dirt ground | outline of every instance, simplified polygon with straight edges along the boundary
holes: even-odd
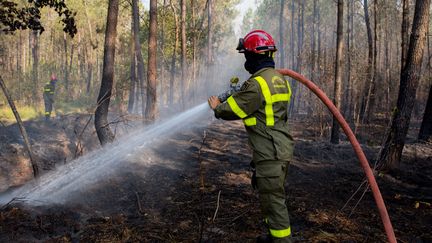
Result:
[[[241,123],[208,119],[192,129],[181,132],[155,145],[148,151],[143,151],[140,159],[155,162],[150,167],[135,163],[120,167],[112,174],[96,183],[66,204],[34,206],[22,199],[0,206],[0,242],[254,242],[256,236],[266,231],[261,219],[257,195],[250,185],[250,151],[247,145],[247,136]],[[288,205],[294,242],[386,242],[386,237],[371,192],[360,186],[364,180],[364,175],[349,143],[344,141],[336,146],[317,136],[318,132],[312,129],[313,124],[298,120],[291,122],[292,133],[296,141],[295,156],[290,166],[287,184]],[[377,179],[391,218],[399,242],[432,242],[432,144],[422,144],[409,137],[404,153],[400,172],[392,174],[382,174]],[[43,121],[33,121],[26,124],[41,166],[45,171],[69,162],[82,151],[84,154],[99,147],[92,122],[88,122],[89,116],[71,116],[47,124]],[[0,127],[0,173],[1,191],[18,186],[32,177],[16,126]],[[368,158],[373,161],[380,147],[372,142],[381,139],[382,134],[375,134],[371,137],[362,137],[362,141],[369,146],[363,146]],[[89,127],[82,132],[87,123]],[[121,131],[127,134],[127,128]],[[76,146],[79,140],[82,146]]]

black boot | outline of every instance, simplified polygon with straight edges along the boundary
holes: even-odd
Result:
[[[258,236],[256,239],[256,243],[272,243],[273,241],[271,236],[269,235],[260,235],[262,236]]]

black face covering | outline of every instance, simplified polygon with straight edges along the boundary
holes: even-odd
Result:
[[[259,54],[251,52],[246,51],[244,54],[245,54],[246,61],[244,65],[245,69],[251,74],[252,74],[263,68],[267,67],[271,67],[273,68],[275,67],[275,63],[272,57],[271,53]]]

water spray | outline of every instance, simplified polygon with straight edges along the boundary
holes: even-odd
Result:
[[[356,154],[365,173],[370,186],[377,206],[383,223],[388,240],[392,243],[397,243],[394,231],[383,199],[378,186],[372,170],[364,153],[360,145],[350,127],[337,108],[321,89],[311,81],[306,78],[300,74],[289,69],[278,69],[277,71],[284,75],[288,76],[298,81],[303,84],[319,97],[324,104],[325,104],[335,117],[348,138]]]
[[[165,120],[151,126],[147,126],[117,140],[101,149],[89,153],[54,170],[49,172],[19,188],[6,193],[0,194],[0,205],[4,205],[14,199],[18,199],[26,203],[35,205],[57,203],[66,203],[72,198],[78,196],[81,191],[85,190],[100,180],[113,173],[118,166],[125,165],[128,161],[128,157],[135,155],[138,151],[151,146],[152,144],[172,135],[176,132],[191,126],[196,126],[196,121],[201,119],[207,114],[208,108],[207,102],[202,104],[174,116],[173,118]],[[140,163],[147,166],[153,164],[152,160]]]

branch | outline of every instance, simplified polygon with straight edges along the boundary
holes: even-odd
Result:
[[[219,203],[220,199],[221,190],[219,190],[217,200],[217,206],[212,220],[214,223],[215,218],[216,218],[219,207]]]
[[[30,161],[32,165],[34,177],[38,177],[39,171],[39,169],[35,159],[34,159],[31,146],[28,135],[22,121],[14,103],[14,102],[0,74],[0,85],[8,101],[10,107],[15,117],[21,133],[22,137],[23,137],[25,149],[27,150]]]

